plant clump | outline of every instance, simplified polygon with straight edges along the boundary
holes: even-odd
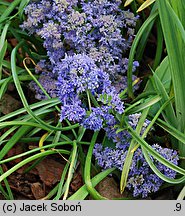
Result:
[[[94,155],[98,165],[104,169],[115,167],[120,170],[122,170],[124,163],[132,137],[127,130],[117,133],[115,127],[119,122],[116,116],[124,114],[125,106],[119,95],[127,86],[127,80],[126,73],[128,66],[128,60],[127,56],[134,36],[134,31],[138,17],[131,12],[121,9],[122,0],[113,1],[109,0],[53,0],[51,1],[45,0],[33,1],[26,7],[25,12],[27,18],[21,27],[28,31],[30,35],[35,34],[43,39],[43,45],[47,52],[48,60],[41,60],[36,67],[36,71],[40,76],[38,80],[46,90],[50,97],[58,97],[61,103],[60,121],[67,119],[73,122],[78,123],[85,128],[95,131],[102,129],[105,131],[107,138],[114,143],[114,148],[102,145],[97,143],[94,149]],[[135,152],[129,174],[127,184],[127,188],[133,191],[133,196],[139,196],[146,197],[149,193],[157,191],[163,182],[151,169],[144,157],[140,147]],[[177,152],[169,149],[163,148],[156,144],[151,147],[173,164],[177,164],[178,160]],[[158,169],[166,176],[170,178],[175,178],[175,172],[163,165],[151,157],[151,159]],[[128,123],[135,130],[140,116],[138,112],[128,116]],[[48,98],[35,83],[31,82],[30,87],[35,90],[37,98],[42,100]],[[133,72],[139,66],[139,62],[133,61]],[[142,134],[150,122],[146,120],[141,131]],[[133,76],[134,81],[137,76]],[[134,87],[137,89],[138,85]]]
[[[163,180],[154,173],[151,169],[144,156],[140,147],[135,150],[133,154],[132,163],[130,167],[127,183],[127,188],[133,192],[133,196],[140,196],[144,198],[148,196],[150,193],[158,191],[160,187],[163,183]],[[115,167],[121,171],[122,171],[123,167],[128,151],[132,137],[127,130],[125,130],[119,133],[116,133],[116,129],[110,128],[106,128],[108,138],[115,143],[115,148],[104,145],[100,143],[96,143],[94,149],[94,155],[98,165],[104,169],[112,168]],[[167,148],[163,148],[157,144],[153,144],[152,147],[153,149],[166,159],[176,165],[177,165],[179,160],[177,151]],[[176,172],[167,167],[159,162],[151,156],[149,156],[159,171],[167,177],[172,179],[176,177]],[[139,117],[140,119],[141,114],[133,114],[128,116],[128,121],[129,125],[134,129],[135,129],[138,123]],[[141,135],[145,131],[146,127],[147,127],[151,121],[145,120],[141,131]]]

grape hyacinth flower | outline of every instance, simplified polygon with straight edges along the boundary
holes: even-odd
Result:
[[[40,0],[35,1],[31,1],[24,11],[27,17],[22,26],[22,28],[27,30],[29,34],[35,34],[43,39],[43,44],[46,49],[50,62],[50,69],[46,74],[44,68],[39,80],[47,92],[52,97],[58,96],[62,103],[61,116],[61,121],[66,118],[79,122],[83,119],[87,110],[87,106],[82,100],[83,96],[89,92],[101,103],[111,108],[107,110],[113,109],[121,114],[124,110],[123,104],[118,97],[118,93],[126,87],[126,81],[124,78],[124,74],[127,69],[128,59],[124,56],[126,52],[130,47],[134,34],[134,29],[138,18],[133,15],[130,11],[125,11],[120,8],[122,1],[118,0],[113,2],[109,0],[95,1],[90,0],[86,1],[72,0]],[[87,72],[80,74],[80,67],[76,75],[72,72],[65,77],[65,61],[73,60],[79,54],[77,61],[79,61],[78,68],[82,61],[89,67]],[[46,97],[38,87],[32,83],[31,86],[35,90],[37,99],[45,99]],[[138,62],[134,62],[134,71],[138,66]],[[73,115],[71,117],[69,110],[67,113],[67,106]],[[93,114],[85,116],[91,118]],[[79,106],[79,112],[80,117],[77,116]],[[87,119],[86,121],[84,125],[87,125]],[[105,103],[105,96],[107,99]]]
[[[134,30],[138,17],[129,11],[121,10],[122,0],[116,0],[32,0],[25,9],[26,19],[22,25],[23,29],[27,30],[30,35],[34,34],[42,39],[50,62],[40,61],[36,67],[35,72],[40,75],[39,81],[46,91],[52,97],[58,97],[61,102],[61,106],[60,121],[67,119],[73,122],[77,122],[87,129],[96,130],[104,129],[108,138],[114,142],[116,148],[104,147],[100,144],[96,144],[94,150],[94,155],[99,165],[104,169],[115,167],[119,170],[122,170],[131,140],[131,136],[126,130],[116,134],[115,124],[118,124],[114,114],[124,114],[124,104],[120,99],[118,94],[127,87],[127,79],[125,75],[128,68],[128,58],[127,54],[134,36]],[[134,153],[133,159],[128,178],[127,188],[133,191],[133,196],[139,196],[146,197],[149,193],[157,191],[163,182],[150,168],[145,159],[139,147]],[[176,165],[178,160],[177,152],[170,149],[162,148],[156,144],[151,146],[165,158]],[[175,172],[160,163],[151,157],[157,168],[166,176],[170,178],[175,178]],[[128,123],[135,130],[141,114],[137,113],[128,116]],[[36,84],[31,81],[30,86],[36,93],[36,98],[42,100],[47,98]],[[141,131],[141,136],[150,122],[146,120]],[[136,60],[133,64],[133,72],[139,65]],[[133,81],[138,78],[133,76]],[[133,88],[137,89],[138,85]]]
[[[89,1],[81,0],[50,0],[52,1],[44,0],[33,1],[26,7],[25,12],[27,18],[22,25],[22,28],[27,30],[31,34],[35,33],[44,39],[43,43],[52,64],[57,64],[61,59],[65,57],[65,54],[80,54],[84,53],[93,59],[98,67],[109,74],[112,81],[113,82],[117,75],[125,73],[128,64],[128,60],[125,55],[126,51],[130,48],[131,43],[134,37],[134,30],[138,17],[135,17],[133,13],[129,11],[125,11],[120,8],[122,1],[120,0],[113,1],[109,0],[103,0],[99,1],[95,0],[87,0]],[[138,62],[134,62],[134,71],[138,66]]]
[[[93,108],[92,107],[92,111],[90,115],[83,120],[82,125],[84,127],[88,129],[90,129],[96,131],[101,129],[102,127],[103,129],[103,123],[105,123],[107,125],[112,124],[110,123],[115,122],[115,119],[113,115],[109,113],[109,110],[111,110],[111,107],[105,106],[101,106],[103,107]]]
[[[53,81],[55,80],[53,74],[51,73],[42,73],[42,74],[39,78],[38,80],[42,86],[46,91],[48,93],[50,97],[55,98],[57,97],[56,83]],[[35,82],[31,82],[29,86],[30,86],[30,89],[34,91],[35,93],[36,91],[35,98],[39,100],[44,100],[49,98],[43,93],[43,92],[37,85]]]
[[[56,83],[57,79],[55,75],[52,72],[52,67],[49,63],[44,60],[42,60],[36,65],[35,69],[35,73],[40,75],[38,80],[42,86],[49,95],[50,97],[55,98],[57,97],[57,88]],[[44,100],[49,98],[43,93],[43,92],[37,84],[33,81],[29,84],[30,89],[35,92],[35,98],[39,100]]]
[[[135,153],[133,159],[133,163],[129,173],[129,179],[127,183],[127,188],[133,190],[133,194],[134,196],[138,196],[139,195],[143,197],[147,197],[149,193],[155,192],[158,191],[163,182],[163,180],[158,177],[150,168],[143,155],[141,149],[138,149]],[[166,159],[176,165],[178,164],[178,158],[177,151],[171,150],[173,149],[163,148],[157,144],[153,144],[152,147],[157,152]],[[177,173],[159,162],[155,159],[151,157],[152,160],[155,165],[159,171],[169,178],[174,179]]]
[[[158,191],[160,187],[163,183],[163,180],[158,177],[151,169],[145,159],[140,148],[138,148],[134,153],[133,157],[132,162],[128,176],[127,185],[126,187],[133,192],[134,197],[140,196],[143,198],[147,197],[150,193]],[[103,148],[102,144],[96,143],[93,152],[98,165],[104,169],[112,168],[114,167],[122,171],[124,163],[128,150],[128,144],[114,148],[107,147]],[[155,144],[151,146],[154,149],[166,159],[176,165],[178,164],[178,156],[176,151],[167,148],[163,148],[158,145],[159,144]],[[169,178],[175,178],[176,172],[167,167],[151,157],[151,158],[159,171]]]
[[[120,114],[124,112],[124,106],[119,97],[116,93],[115,88],[111,85],[111,81],[109,79],[109,75],[96,66],[95,61],[86,55],[79,54],[71,56],[67,56],[53,68],[54,73],[58,74],[57,88],[58,90],[58,96],[61,101],[62,105],[61,112],[61,120],[67,118],[75,122],[78,122],[88,129],[97,130],[101,129],[103,126],[103,122],[109,122],[113,116],[109,112],[111,109],[116,111],[120,113]],[[100,107],[92,107],[89,104],[90,116],[86,115],[86,111],[88,110],[87,103],[84,103],[81,98],[83,94],[91,94],[94,98],[98,98],[98,101],[103,103]],[[109,99],[105,101],[105,97]]]
[[[113,142],[115,147],[106,147],[99,143],[95,144],[93,152],[98,165],[104,169],[111,168],[116,168],[121,171],[122,171],[125,160],[132,137],[127,130],[122,131],[117,134],[114,126],[117,122],[113,122],[112,125],[107,125],[104,129],[108,138]],[[158,191],[160,187],[163,183],[163,180],[158,177],[151,169],[146,161],[142,152],[141,148],[138,148],[134,153],[132,160],[132,162],[128,176],[127,185],[126,187],[133,192],[133,196],[140,196],[144,198],[148,196],[150,193]],[[153,149],[166,159],[176,165],[178,164],[178,159],[177,151],[167,148],[163,148],[157,144],[152,145]],[[167,167],[159,162],[151,156],[149,156],[159,171],[167,177],[172,179],[175,178],[176,172]],[[141,115],[140,113],[136,113],[128,116],[128,122],[133,129],[135,129],[138,123],[139,119]],[[145,120],[141,132],[142,135],[146,128],[151,121]]]
[[[134,113],[136,114],[132,114],[128,116],[128,122],[131,127],[135,130],[139,121],[140,117],[141,117],[141,113]],[[141,133],[140,134],[142,135],[147,127],[150,123],[151,122],[147,119],[146,119],[141,130]]]

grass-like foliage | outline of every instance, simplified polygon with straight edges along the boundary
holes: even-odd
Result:
[[[185,75],[184,71],[185,53],[185,2],[181,0],[113,1],[75,0],[71,1],[39,0],[35,1],[23,0],[15,0],[11,2],[3,0],[0,4],[0,191],[5,199],[15,199],[16,194],[10,180],[11,175],[16,174],[19,169],[24,169],[23,173],[28,173],[32,170],[47,157],[56,158],[64,166],[60,179],[43,199],[66,200],[73,200],[92,199],[103,200],[108,199],[95,187],[108,176],[118,182],[121,199],[139,199],[154,195],[163,188],[171,187],[175,188],[173,199],[184,199],[185,195],[185,108],[185,96],[184,91]],[[19,107],[5,112],[6,106],[2,103],[6,98],[8,94],[19,101]],[[82,176],[82,182],[75,192],[70,189],[76,172]],[[152,36],[156,39],[156,48],[152,49],[152,58],[147,65],[145,60],[148,56]],[[11,151],[20,144],[23,148],[21,153],[9,156]],[[127,197],[121,195],[125,191],[129,192]],[[146,67],[150,73],[143,74]],[[15,91],[9,90],[12,85]]]

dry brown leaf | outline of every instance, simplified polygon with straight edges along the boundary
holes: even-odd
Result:
[[[34,196],[36,200],[43,198],[45,196],[45,192],[43,188],[42,187],[41,183],[37,182],[32,184],[31,185],[31,190],[33,194],[33,196]]]
[[[54,186],[52,185],[59,181],[60,181],[62,172],[63,172],[64,166],[64,165],[54,160],[47,158],[46,158],[34,168],[38,169],[37,170],[40,178],[45,184],[45,185],[50,186]]]
[[[10,95],[8,94],[4,94],[4,95],[0,101],[0,112],[1,112],[6,115],[7,114],[12,112],[16,110],[21,107],[21,102],[15,99]]]
[[[122,194],[120,194],[119,190],[119,186],[114,179],[115,178],[109,177],[107,177],[101,181],[97,186],[96,188],[99,193],[103,196],[111,200],[111,199],[116,198],[121,198],[126,197],[126,193]]]

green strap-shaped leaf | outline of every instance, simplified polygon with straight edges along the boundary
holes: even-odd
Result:
[[[183,24],[181,23],[181,19],[177,16],[180,14],[176,12],[183,9],[185,5],[185,1],[173,1],[173,5],[170,5],[171,0],[156,0],[158,7],[159,14],[162,27],[166,46],[169,60],[169,64],[172,77],[172,81],[175,98],[175,104],[178,128],[181,132],[185,132],[185,96],[184,92],[185,76],[184,66],[185,58],[185,32]],[[183,143],[179,143],[179,150],[181,156],[185,156],[185,146]],[[185,163],[184,166],[185,168]]]

